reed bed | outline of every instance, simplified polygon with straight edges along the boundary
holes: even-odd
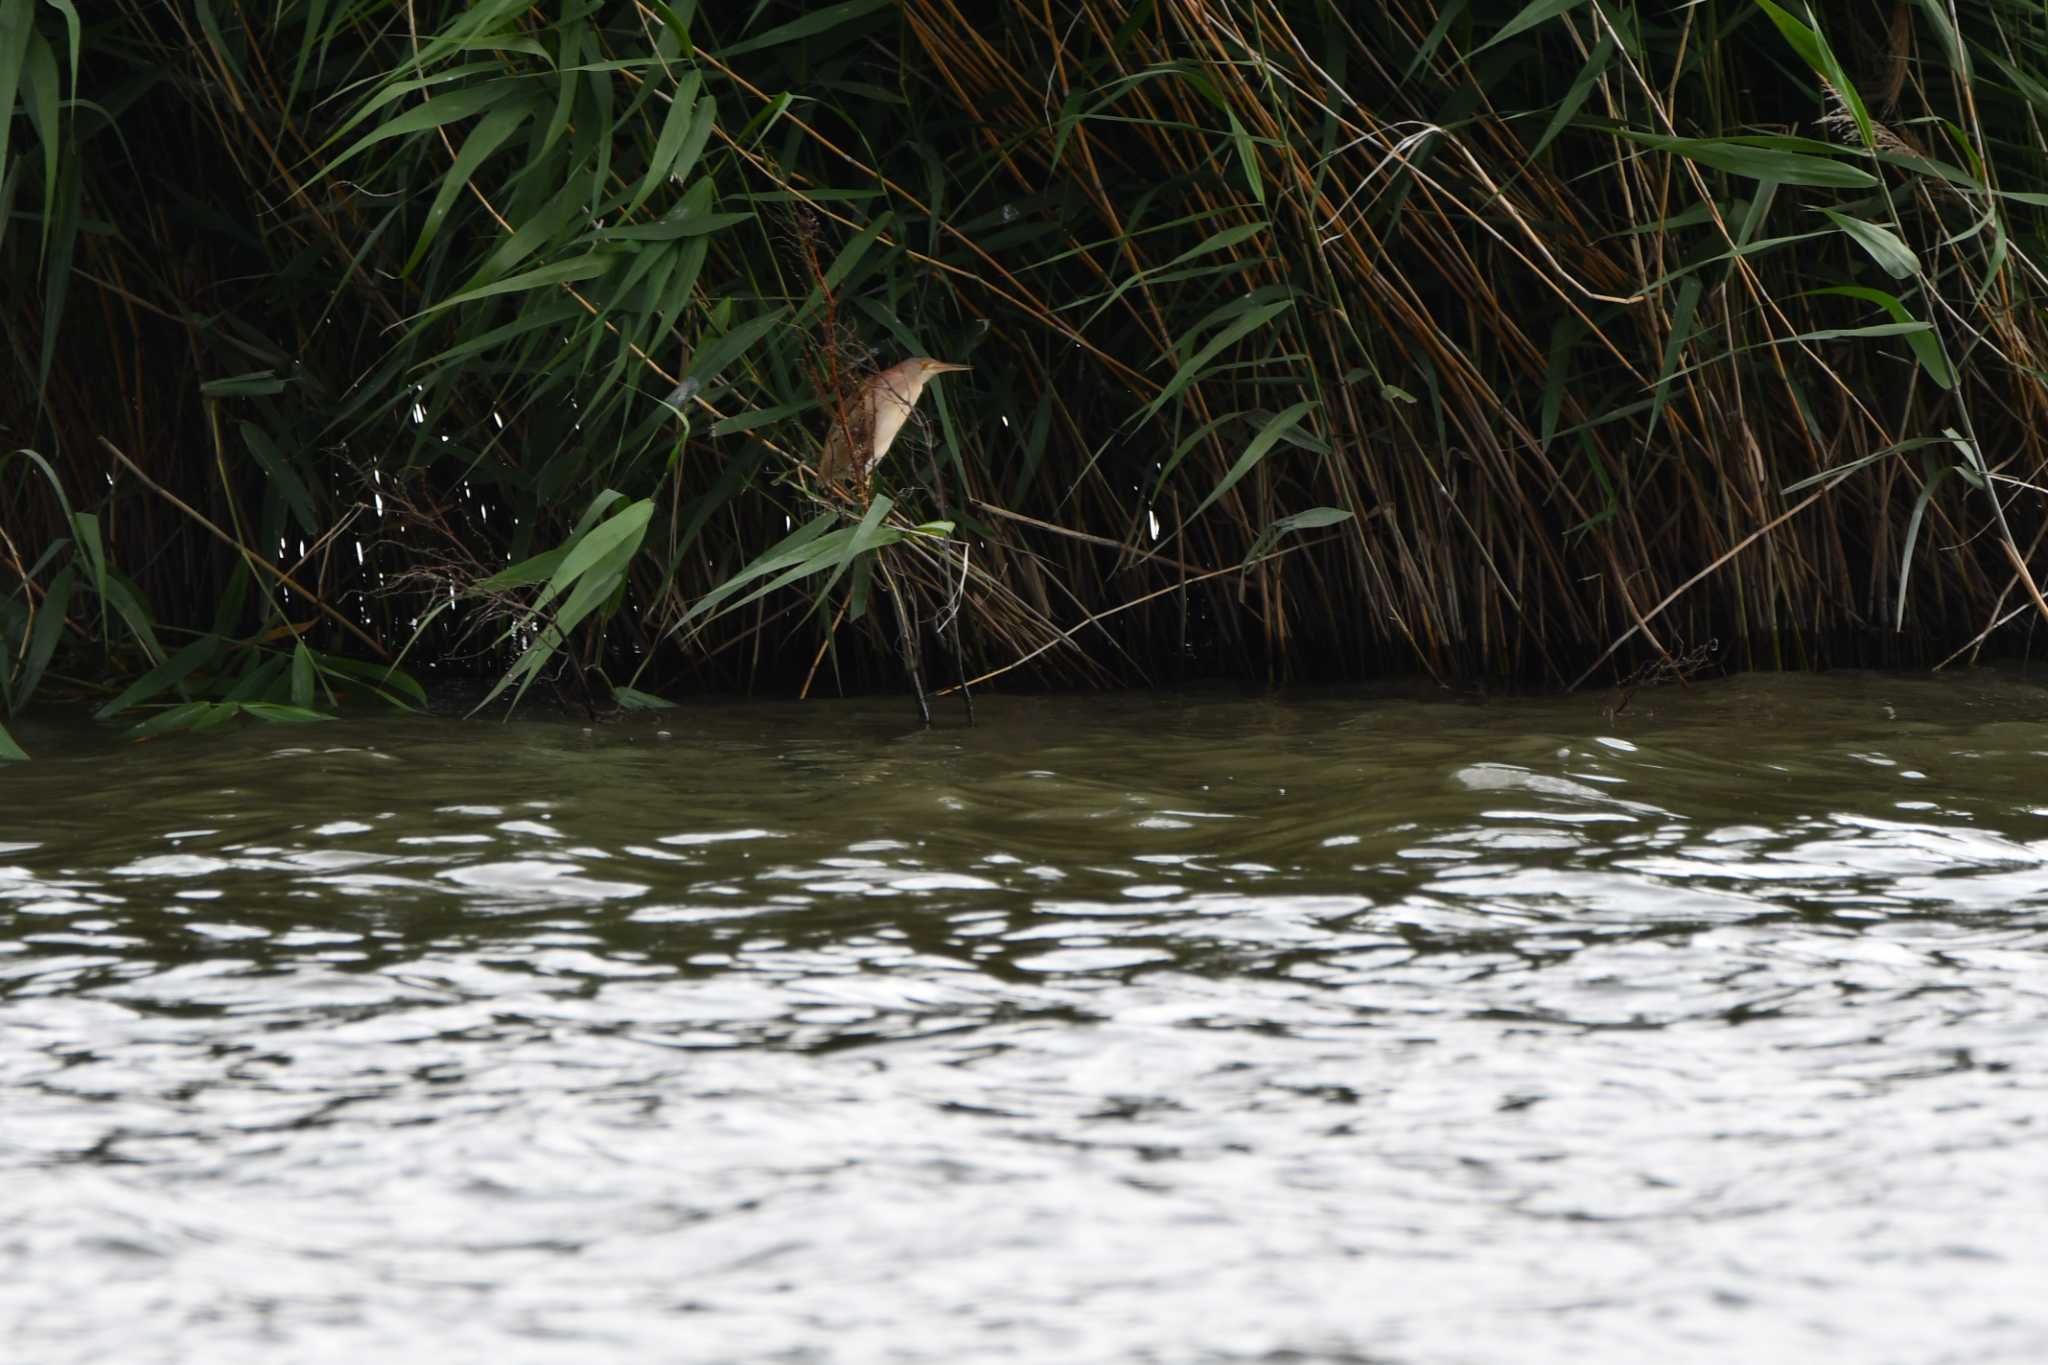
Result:
[[[1094,0],[984,7],[939,0],[703,7],[654,0],[36,5],[0,4],[0,316],[9,340],[0,422],[0,709],[70,695],[144,730],[329,716],[352,695],[417,706],[425,675],[480,675],[493,701],[545,686],[587,706],[653,706],[684,691],[1163,683],[1207,673],[1285,682],[1393,672],[1563,688],[1722,667],[1936,664],[2022,649],[2043,617],[2043,212],[2048,209],[2048,18],[2017,0],[1904,0],[1848,8],[1742,2]],[[864,499],[815,480],[819,446],[867,373],[911,353],[973,364],[935,390]]]

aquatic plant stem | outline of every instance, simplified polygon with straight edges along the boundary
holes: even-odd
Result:
[[[1069,642],[1081,631],[1110,617],[1170,594],[1184,591],[1187,586],[1244,570],[1340,539],[1337,535],[1276,550],[1246,564],[1206,572],[1165,586],[1109,608],[1092,613],[1054,639],[1010,663],[957,685],[961,688],[986,682],[1012,671],[1059,644]],[[937,690],[933,695],[945,695],[955,691],[956,686]]]
[[[99,437],[99,444],[105,448],[143,484],[221,541],[238,551],[246,562],[270,575],[285,587],[300,594],[327,616],[353,635],[387,663],[395,662],[386,648],[318,595],[219,528],[216,524],[150,477],[123,452],[105,437]]]
[[[917,647],[912,620],[912,609],[886,558],[878,558],[877,562],[888,588],[898,624],[902,662],[912,683],[923,725],[928,729],[932,723],[928,697],[922,681],[921,672],[917,659]]]

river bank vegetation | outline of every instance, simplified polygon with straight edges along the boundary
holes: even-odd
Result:
[[[1093,0],[980,7],[939,0],[703,6],[684,1],[0,0],[0,327],[0,712],[68,696],[146,729],[324,716],[353,696],[416,705],[425,675],[473,672],[504,698],[539,684],[605,705],[720,688],[809,694],[897,685],[921,657],[927,682],[1160,683],[1206,673],[1282,681],[1407,672],[1555,687],[1610,682],[1713,652],[1730,668],[1935,662],[2021,648],[2043,616],[2048,13],[2017,0],[1903,0],[1810,9],[1796,0],[1402,0],[1364,8],[1315,0]],[[917,353],[973,366],[935,388],[865,497],[837,497],[810,477],[834,413],[871,369]]]

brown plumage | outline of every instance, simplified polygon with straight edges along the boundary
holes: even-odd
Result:
[[[911,414],[928,381],[937,374],[969,370],[970,366],[914,356],[867,379],[841,414],[836,414],[818,465],[821,482],[838,483],[850,475],[862,485],[889,450]]]

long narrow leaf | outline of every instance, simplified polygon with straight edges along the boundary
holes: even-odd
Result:
[[[1193,521],[1233,487],[1263,459],[1291,428],[1320,406],[1317,400],[1303,400],[1276,415],[1266,423],[1231,468],[1195,509],[1187,520]]]

